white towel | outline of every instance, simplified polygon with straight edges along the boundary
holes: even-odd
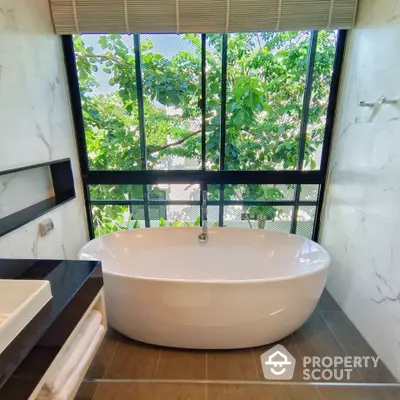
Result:
[[[100,342],[105,329],[103,325],[100,325],[89,347],[76,368],[60,391],[54,395],[49,399],[54,400],[70,400],[73,392],[81,382],[80,381],[81,377],[81,373],[84,368],[88,363],[93,354],[96,350]]]
[[[73,371],[69,377],[65,380],[63,385],[58,392],[51,392],[48,386],[44,386],[35,400],[69,400],[74,389],[80,384],[79,380],[81,379],[81,373],[84,368],[88,363],[90,359],[94,354],[102,338],[105,329],[103,325],[100,325],[97,330],[89,346],[83,355],[75,366]]]
[[[63,386],[71,374],[75,369],[91,344],[95,336],[102,321],[102,315],[98,310],[93,310],[88,315],[84,323],[68,347],[63,357],[61,368],[56,371],[50,376],[48,378],[41,390],[40,394],[37,398],[37,400],[44,400],[48,399],[50,395],[59,391]]]

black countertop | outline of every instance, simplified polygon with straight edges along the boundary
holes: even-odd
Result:
[[[52,298],[0,355],[0,400],[27,400],[62,347],[73,330],[103,286],[101,263],[96,261],[33,260],[22,260],[0,259],[0,279],[48,280],[51,284]]]

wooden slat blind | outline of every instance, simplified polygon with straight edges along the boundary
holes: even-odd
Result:
[[[54,24],[56,32],[60,34],[87,33],[138,33],[235,32],[289,30],[335,29],[345,29],[353,27],[357,8],[357,0],[50,0]]]

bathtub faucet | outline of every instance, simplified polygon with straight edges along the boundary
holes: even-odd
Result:
[[[208,242],[207,223],[207,190],[203,190],[202,193],[201,215],[202,219],[202,232],[203,233],[199,234],[198,239],[200,243],[206,243]]]

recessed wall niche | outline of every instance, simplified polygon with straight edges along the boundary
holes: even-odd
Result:
[[[24,225],[55,208],[74,198],[75,194],[74,183],[70,159],[64,159],[55,161],[2,171],[0,171],[0,237]]]

